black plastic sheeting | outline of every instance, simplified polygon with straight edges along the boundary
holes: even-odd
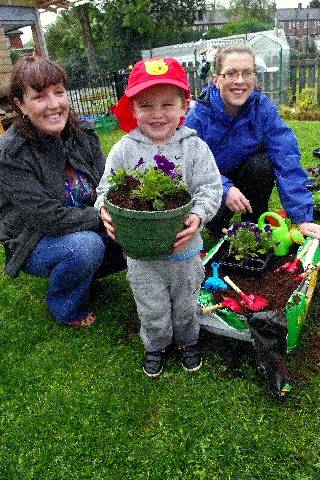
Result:
[[[284,310],[278,311],[266,311],[253,313],[247,316],[248,324],[256,351],[257,351],[260,362],[265,374],[268,386],[269,394],[274,397],[284,397],[291,387],[291,383],[289,377],[286,366],[287,342],[287,322]]]

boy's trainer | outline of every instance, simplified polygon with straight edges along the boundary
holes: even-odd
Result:
[[[190,372],[195,372],[199,370],[201,368],[202,364],[202,358],[198,348],[195,344],[194,346],[184,347],[178,347],[180,358],[184,369]]]
[[[165,352],[166,351],[157,351],[153,352],[146,352],[145,357],[143,364],[143,370],[144,372],[147,376],[155,378],[159,376],[162,372],[164,368],[166,359]]]

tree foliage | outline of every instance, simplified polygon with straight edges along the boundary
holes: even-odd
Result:
[[[160,2],[156,0],[95,0],[88,10],[93,43],[99,68],[104,71],[125,69],[131,64],[141,58],[141,50],[151,49],[160,46],[196,41],[202,38],[203,32],[190,31],[187,27],[193,23],[198,11],[205,9],[204,0],[164,0]],[[55,23],[49,26],[46,31],[46,38],[49,52],[51,56],[65,67],[71,77],[76,77],[82,72],[89,69],[82,32],[81,24],[75,7],[59,14]],[[233,7],[227,11],[232,21],[222,29],[214,29],[206,34],[206,39],[264,30],[272,28],[273,19],[264,9],[270,10],[273,4],[267,0],[232,0]],[[220,8],[218,1],[214,0],[205,6],[211,9]],[[257,11],[261,13],[254,16]]]
[[[310,4],[309,2],[309,7],[312,8],[320,8],[320,0],[311,0]]]
[[[228,10],[228,15],[232,20],[251,19],[262,22],[268,22],[273,20],[276,9],[276,3],[272,0],[230,0],[230,7]]]
[[[160,2],[157,0],[101,0],[99,3],[108,18],[108,13],[113,13],[116,9],[122,18],[120,25],[124,27],[132,28],[142,34],[157,34],[157,31],[165,29],[172,30],[180,30],[184,27],[192,24],[196,16],[197,11],[205,9],[205,0],[163,0]]]
[[[97,61],[101,68],[109,70],[116,70],[120,68],[125,68],[139,58],[141,49],[152,48],[160,44],[170,44],[170,38],[179,36],[182,38],[186,31],[186,26],[193,23],[197,10],[204,9],[204,0],[164,0],[160,2],[152,0],[96,0],[89,8],[89,17],[96,54]],[[52,57],[64,65],[70,73],[71,69],[76,74],[81,67],[87,67],[87,61],[84,55],[84,45],[80,21],[76,14],[76,9],[74,8],[67,12],[61,13],[55,23],[47,29],[46,36],[49,51]],[[185,35],[182,41],[188,41],[192,33]]]
[[[222,29],[213,29],[208,32],[207,38],[219,38],[233,35],[251,33],[262,31],[270,30],[273,26],[273,22],[263,22],[256,20],[249,20],[247,21],[237,21],[231,22],[223,27]]]

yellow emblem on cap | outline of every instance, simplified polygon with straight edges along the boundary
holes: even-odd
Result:
[[[168,72],[169,68],[164,59],[156,59],[158,60],[153,60],[145,61],[145,68],[147,73],[151,75],[162,75]]]

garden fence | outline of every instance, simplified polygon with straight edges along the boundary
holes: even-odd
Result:
[[[110,107],[116,104],[123,94],[127,83],[128,76],[129,72],[113,72],[107,73],[83,74],[69,80],[69,97],[73,108],[77,115],[84,117],[95,115],[100,115],[109,111]]]
[[[289,85],[288,85],[292,99],[296,99],[304,88],[308,86],[316,89],[317,95],[318,104],[320,104],[320,58],[316,59],[310,59],[290,60],[290,64]]]
[[[104,114],[109,111],[111,106],[116,104],[123,94],[128,81],[129,71],[121,71],[119,72],[86,74],[82,74],[69,80],[69,96],[73,109],[79,116],[86,117]],[[197,74],[197,67],[191,66],[184,67],[189,79],[192,95],[197,96],[201,89],[200,81]]]

